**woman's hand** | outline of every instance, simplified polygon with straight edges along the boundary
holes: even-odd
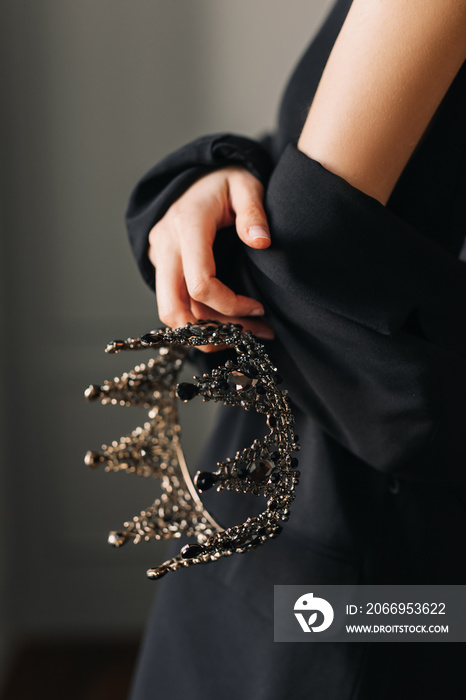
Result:
[[[238,236],[245,244],[258,249],[270,246],[270,236],[266,217],[263,207],[263,187],[259,180],[239,165],[220,169],[201,177],[170,207],[164,216],[150,231],[148,256],[156,269],[156,293],[159,316],[162,322],[173,329],[201,318],[211,318],[221,321],[239,323],[261,338],[273,338],[273,332],[264,322],[249,318],[264,314],[263,306],[254,299],[236,294],[216,278],[216,270],[212,247],[218,230],[235,224]],[[217,350],[222,347],[209,345],[199,348],[207,352]]]

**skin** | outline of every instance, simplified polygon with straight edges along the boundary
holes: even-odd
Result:
[[[448,88],[466,57],[466,2],[462,0],[354,0],[325,68],[298,143],[299,149],[367,194],[372,196],[385,205],[400,175]]]
[[[466,0],[354,0],[328,60],[297,145],[301,151],[385,206],[399,177],[447,90],[466,57]],[[201,317],[239,322],[261,337],[274,337],[272,332],[258,317],[264,311],[258,301],[236,295],[216,278],[212,247],[217,230],[234,223],[239,237],[245,244],[254,248],[267,248],[271,242],[263,204],[263,187],[255,177],[241,167],[230,167],[215,171],[199,179],[171,207],[151,231],[149,237],[149,256],[156,269],[156,293],[160,320],[170,327],[177,327]],[[215,350],[211,345],[205,351]]]

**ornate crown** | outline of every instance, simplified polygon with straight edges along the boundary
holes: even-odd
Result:
[[[107,346],[106,353],[117,353],[124,350],[154,349],[155,356],[114,380],[91,386],[85,392],[86,399],[107,404],[142,407],[149,410],[148,421],[129,435],[102,447],[102,452],[87,452],[84,463],[92,467],[104,466],[105,471],[124,471],[146,477],[155,476],[161,479],[162,495],[150,506],[124,525],[125,530],[109,533],[109,544],[119,547],[129,541],[137,542],[191,536],[197,542],[185,545],[178,555],[147,571],[148,578],[158,579],[168,572],[195,564],[212,562],[222,557],[251,549],[278,535],[282,529],[280,523],[288,520],[295,487],[299,479],[298,460],[291,454],[299,449],[298,438],[293,429],[294,420],[287,391],[278,388],[281,379],[261,343],[248,331],[242,332],[242,325],[200,320],[195,324],[175,329],[161,328],[135,339],[115,340]],[[211,400],[265,414],[269,433],[232,457],[218,463],[215,472],[198,471],[192,481],[181,449],[177,397],[186,402],[198,395],[205,401]],[[198,493],[215,486],[217,490],[228,489],[265,496],[268,507],[258,515],[247,519],[244,523],[224,529],[204,507]],[[194,376],[195,383],[178,383],[178,378],[189,348],[206,344],[234,346],[237,357],[201,376]]]

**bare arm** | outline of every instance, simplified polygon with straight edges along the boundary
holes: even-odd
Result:
[[[325,68],[298,143],[299,149],[354,186],[385,204],[409,158],[466,57],[466,0],[354,0]]]

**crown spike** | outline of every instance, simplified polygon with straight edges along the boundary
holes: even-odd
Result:
[[[178,555],[147,572],[149,578],[155,580],[169,572],[195,564],[212,562],[221,557],[251,549],[278,535],[281,530],[280,522],[288,520],[295,489],[298,482],[297,461],[291,453],[299,448],[298,439],[293,430],[294,421],[287,392],[278,388],[281,379],[261,344],[251,333],[238,324],[201,320],[178,329],[160,328],[137,338],[114,341],[107,346],[106,352],[114,354],[124,350],[150,349],[156,355],[123,375],[98,385],[90,385],[84,394],[88,401],[114,405],[138,406],[148,410],[148,421],[110,445],[103,445],[100,452],[88,451],[84,462],[93,469],[103,465],[105,471],[123,471],[146,477],[159,477],[163,494],[149,506],[124,524],[124,530],[110,532],[108,540],[113,546],[120,547],[128,541],[135,543],[186,536],[195,538],[196,542],[183,546]],[[268,433],[231,457],[219,462],[214,472],[198,472],[193,483],[181,448],[177,400],[190,401],[197,396],[265,414]],[[198,494],[210,488],[230,489],[265,497],[268,505],[262,513],[225,530],[205,508]],[[195,383],[177,383],[189,348],[200,345],[230,345],[236,349],[237,357],[201,377],[194,376]]]

